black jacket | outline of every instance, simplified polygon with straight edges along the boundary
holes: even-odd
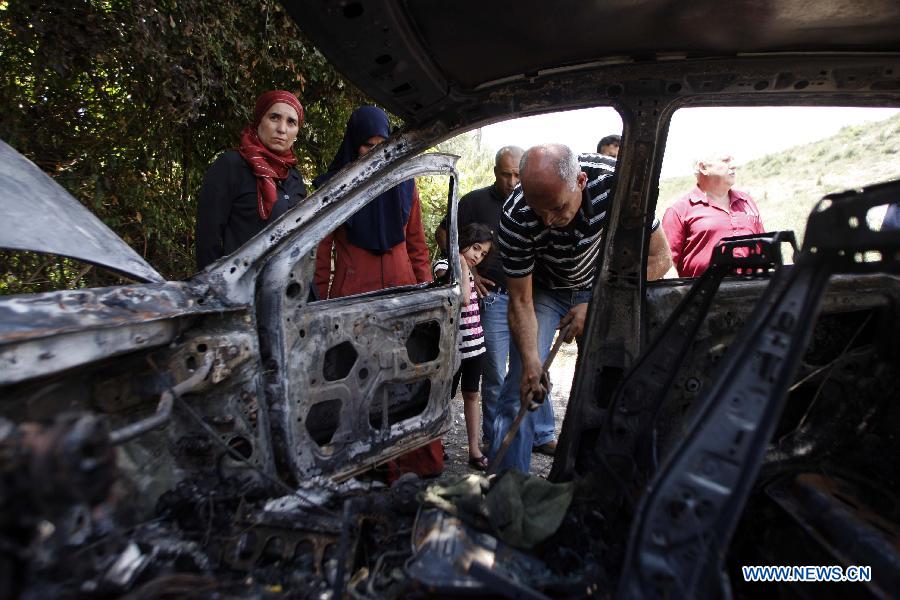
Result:
[[[246,162],[237,151],[231,150],[224,153],[211,165],[205,174],[199,197],[196,230],[196,257],[199,270],[218,259],[233,252],[307,195],[306,188],[297,170],[292,168],[283,182],[276,181],[278,196],[269,219],[265,221],[259,217],[258,210],[256,178]]]

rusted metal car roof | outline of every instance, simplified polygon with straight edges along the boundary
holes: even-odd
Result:
[[[577,1],[547,2],[536,0],[505,2],[418,0],[414,2],[393,0],[376,2],[287,0],[283,3],[304,32],[342,74],[377,101],[415,126],[452,107],[469,104],[484,93],[514,82],[531,81],[559,71],[592,70],[611,64],[644,64],[686,59],[733,57],[746,54],[900,52],[900,3],[893,0],[858,2],[854,0],[742,0],[733,2],[652,0],[592,2]]]

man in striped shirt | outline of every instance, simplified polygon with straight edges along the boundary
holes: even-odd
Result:
[[[509,293],[508,319],[514,342],[511,348],[509,370],[501,391],[489,459],[493,460],[521,405],[530,397],[541,398],[542,362],[548,354],[556,329],[569,326],[566,341],[570,342],[582,333],[613,190],[616,159],[589,153],[577,157],[564,145],[550,144],[533,147],[524,153],[520,166],[521,183],[504,204],[498,237]],[[516,468],[523,472],[529,471],[537,414],[528,413],[498,470]],[[659,278],[671,264],[671,258],[656,256],[658,249],[669,249],[656,222],[652,231],[648,272],[650,278]]]

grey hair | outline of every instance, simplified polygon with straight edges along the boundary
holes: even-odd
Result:
[[[733,155],[729,152],[722,150],[713,150],[705,153],[694,160],[693,165],[693,171],[695,178],[699,178],[701,171],[701,164],[708,164],[727,157],[731,157],[733,160]]]
[[[523,179],[527,170],[528,160],[532,151],[537,150],[542,150],[551,152],[556,155],[556,173],[562,181],[568,184],[570,191],[575,191],[577,187],[577,179],[581,169],[576,156],[568,146],[561,144],[547,144],[530,148],[524,153],[520,162],[520,174]]]
[[[495,167],[498,167],[504,155],[509,154],[517,154],[521,156],[525,150],[517,146],[504,146],[498,150],[495,156]]]

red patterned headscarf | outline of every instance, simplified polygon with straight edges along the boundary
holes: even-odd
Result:
[[[262,94],[257,100],[253,115],[253,122],[245,127],[241,134],[239,152],[249,165],[257,179],[258,201],[258,211],[261,219],[268,220],[277,198],[277,190],[274,180],[284,180],[288,175],[290,168],[296,164],[297,160],[292,151],[288,150],[283,154],[275,154],[263,145],[258,136],[257,129],[263,117],[274,104],[281,102],[289,105],[296,110],[299,124],[302,128],[304,117],[304,110],[296,96],[291,92],[280,90],[274,90]]]

